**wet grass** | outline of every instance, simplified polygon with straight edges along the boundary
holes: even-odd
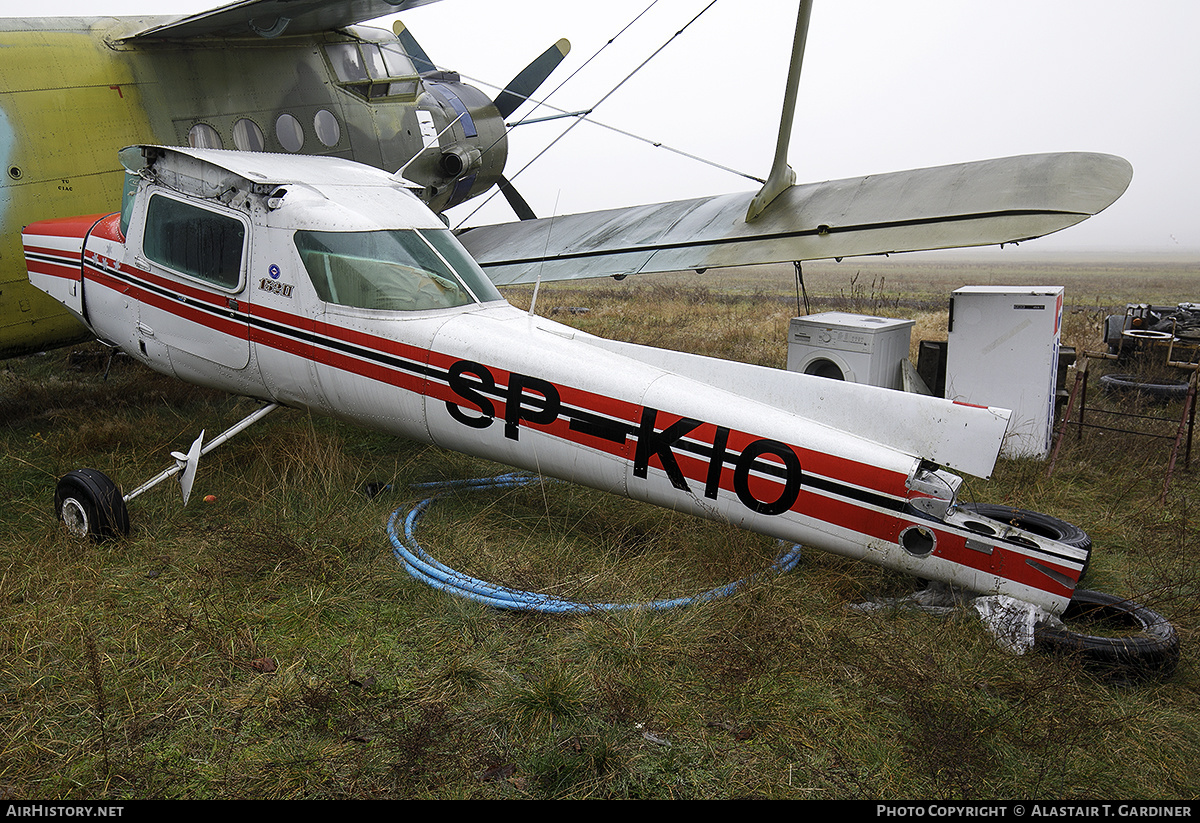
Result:
[[[1003,461],[992,481],[968,480],[965,495],[1037,510],[1083,525],[1097,545],[1087,586],[1137,598],[1171,618],[1183,640],[1180,666],[1165,681],[1116,679],[1057,656],[1004,652],[966,610],[946,616],[848,609],[847,605],[913,591],[915,581],[863,564],[809,551],[795,572],[756,579],[731,598],[677,611],[552,616],[500,611],[447,596],[409,579],[393,557],[382,525],[393,510],[419,500],[411,482],[493,475],[507,468],[291,411],[279,412],[204,459],[191,506],[168,483],[134,501],[132,535],[100,544],[75,542],[55,526],[50,504],[56,477],[80,465],[95,466],[130,487],[157,472],[203,428],[216,432],[254,408],[250,402],[191,388],[118,360],[105,379],[103,357],[73,367],[67,351],[6,362],[0,374],[0,488],[0,797],[37,799],[166,797],[357,798],[1194,798],[1200,793],[1196,654],[1198,611],[1196,475],[1181,468],[1161,500],[1169,442],[1105,430],[1067,438],[1052,477],[1043,461]],[[421,541],[439,560],[488,580],[588,600],[639,600],[688,594],[745,576],[769,564],[779,549],[766,539],[558,483],[456,496],[437,503],[421,526]],[[778,289],[722,290],[669,280],[543,288],[538,311],[573,305],[590,311],[553,315],[592,333],[782,366],[787,321],[796,311],[787,270]],[[895,286],[905,273],[833,283],[814,296],[823,308],[927,317],[932,335],[943,316],[935,304]],[[1066,337],[1095,348],[1110,283],[1069,302]],[[367,496],[368,483],[392,485],[392,492]],[[1095,406],[1131,404],[1094,394]]]

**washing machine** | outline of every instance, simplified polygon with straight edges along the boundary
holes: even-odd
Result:
[[[859,315],[840,312],[827,312],[792,319],[789,326],[787,370],[808,374],[893,389],[901,388],[901,362],[909,356],[911,331],[915,321]]]

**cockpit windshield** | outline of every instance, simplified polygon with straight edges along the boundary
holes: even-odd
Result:
[[[447,230],[410,229],[360,232],[296,231],[295,244],[318,295],[324,302],[358,308],[397,311],[415,311],[453,307],[502,299],[495,287],[479,267]]]

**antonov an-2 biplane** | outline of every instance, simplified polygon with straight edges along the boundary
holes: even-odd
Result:
[[[1125,160],[1095,153],[1028,156],[809,185],[794,185],[785,151],[810,5],[802,3],[776,163],[760,192],[475,228],[456,239],[435,211],[500,179],[501,169],[465,152],[464,176],[436,186],[400,153],[364,166],[343,156],[308,157],[285,142],[249,146],[273,152],[137,144],[120,153],[124,180],[107,181],[124,194],[120,212],[46,219],[30,224],[23,234],[29,280],[98,338],[158,370],[199,384],[323,414],[583,484],[981,592],[1006,593],[1056,613],[1067,607],[1088,551],[958,509],[958,471],[988,477],[1005,434],[1009,412],[596,338],[511,307],[496,290],[496,283],[798,260],[1019,241],[1064,228],[1106,207],[1124,192],[1132,174]],[[239,40],[265,53],[298,37],[319,59],[330,94],[374,106],[376,81],[416,83],[415,100],[401,107],[420,133],[420,111],[430,111],[429,147],[417,150],[443,173],[485,120],[500,129],[500,105],[474,97],[439,74],[338,79],[332,43],[347,46],[369,67],[367,52],[403,49],[403,38],[325,31],[328,26],[418,3],[253,0],[181,21],[142,28],[101,48],[153,53],[158,66]],[[67,526],[83,536],[128,530],[127,496],[98,471],[76,470],[60,480],[55,505]],[[202,436],[158,479],[180,472],[186,496],[200,456],[261,415],[262,410],[206,445]],[[321,103],[293,135],[320,124]],[[239,113],[226,112],[237,147]],[[195,129],[177,118],[174,138]]]

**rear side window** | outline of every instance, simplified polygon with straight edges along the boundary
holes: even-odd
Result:
[[[137,193],[140,179],[137,174],[127,172],[124,176],[124,184],[122,194],[122,202],[120,224],[120,229],[122,237],[128,236],[128,230]]]
[[[231,215],[215,212],[172,198],[156,195],[149,202],[143,245],[144,254],[149,260],[178,272],[234,291],[239,286],[246,231],[244,223]]]

